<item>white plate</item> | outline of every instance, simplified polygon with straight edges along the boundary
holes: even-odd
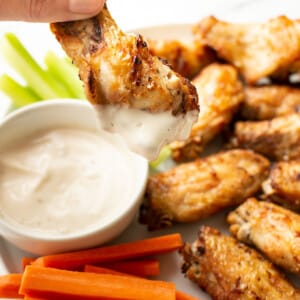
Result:
[[[146,228],[147,227],[141,225],[135,220],[129,227],[114,243],[118,243],[123,242],[171,233],[178,232],[182,234],[184,241],[191,242],[196,239],[199,227],[204,224],[216,227],[224,233],[228,233],[228,227],[225,221],[226,212],[223,212],[201,222],[190,224],[176,225],[169,229],[149,233]],[[207,300],[211,299],[208,295],[201,291],[198,287],[183,276],[181,272],[181,266],[182,260],[177,252],[170,254],[166,254],[159,257],[161,264],[161,272],[160,279],[175,282],[177,286],[177,288],[203,300]],[[22,252],[3,240],[0,240],[0,251],[2,262],[0,259],[0,271],[2,274],[10,272],[21,272],[21,259],[23,256],[27,256],[30,254]],[[190,25],[171,25],[167,26],[158,26],[139,30],[139,32],[143,34],[147,37],[155,38],[159,39],[164,38],[169,38],[188,39]],[[299,280],[297,283],[300,284]]]

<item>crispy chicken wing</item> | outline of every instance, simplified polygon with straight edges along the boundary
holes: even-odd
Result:
[[[241,72],[248,83],[253,83],[264,77],[268,77],[277,71],[291,64],[296,58],[300,57],[300,34],[297,22],[291,20],[283,16],[281,16],[270,20],[262,24],[234,24],[218,20],[213,17],[207,17],[194,27],[194,32],[201,40],[211,47],[217,52],[218,56],[235,65]]]
[[[223,152],[188,163],[179,165],[167,171],[151,176],[148,181],[146,193],[146,203],[141,207],[140,216],[140,222],[148,225],[149,230],[154,230],[170,226],[174,223],[179,222],[183,223],[196,221],[211,215],[227,207],[239,204],[245,199],[259,191],[262,182],[268,176],[269,162],[263,157],[251,151],[243,150],[233,150],[231,151]]]
[[[269,300],[296,300],[300,299],[299,292],[276,270],[272,264],[263,257],[256,251],[239,242],[235,239],[231,237],[223,235],[216,229],[209,227],[202,227],[198,235],[198,239],[191,244],[186,243],[181,251],[184,261],[182,269],[188,278],[197,284],[204,290],[210,294],[213,300],[256,300],[260,299]]]
[[[227,220],[230,225],[230,231],[237,239],[243,242],[254,245],[263,253],[275,264],[289,271],[300,275],[300,238],[299,234],[300,230],[300,216],[286,209],[274,204],[263,201],[258,201],[254,198],[251,198],[242,204],[234,211],[229,214]]]
[[[272,86],[250,87],[245,87],[245,99],[242,105],[241,110],[241,114],[243,118],[250,120],[266,120],[300,111],[300,89],[287,86],[283,86],[271,85]]]
[[[142,141],[147,144],[138,145],[141,151],[148,146],[155,148],[155,157],[159,148],[169,141],[176,140],[179,135],[181,140],[188,137],[191,127],[197,119],[198,113],[197,92],[189,81],[173,71],[158,58],[150,54],[147,44],[140,35],[126,34],[119,29],[105,5],[100,14],[92,18],[84,20],[50,24],[53,32],[65,51],[79,68],[80,77],[84,84],[86,95],[89,101],[97,106],[102,125],[106,130],[125,134],[125,139],[134,149],[135,144]]]
[[[196,40],[189,42],[182,42],[178,40],[152,40],[148,40],[150,52],[154,55],[159,57],[167,61],[170,66],[177,72],[183,76],[187,78],[192,79],[196,75],[206,66],[216,60],[214,51],[205,45]]]
[[[264,193],[264,198],[277,202],[283,205],[293,209],[300,210],[300,160],[293,160],[291,161],[283,162],[279,162],[273,165],[268,179],[262,185]]]
[[[197,90],[199,102],[201,109],[198,120],[193,127],[189,138],[185,141],[174,142],[170,144],[172,151],[173,159],[177,161],[190,160],[197,158],[207,145],[210,142],[230,123],[234,114],[237,110],[244,97],[242,85],[238,77],[238,74],[235,68],[229,65],[211,64],[202,71],[193,81],[194,84]]]
[[[235,128],[234,135],[228,147],[233,147],[251,149],[268,157],[275,160],[288,160],[295,159],[300,157],[300,114],[292,114],[275,118],[269,121],[237,122]]]

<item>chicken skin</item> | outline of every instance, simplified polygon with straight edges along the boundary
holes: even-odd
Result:
[[[198,157],[208,144],[230,123],[235,112],[236,112],[244,98],[243,88],[235,68],[229,65],[211,64],[202,71],[193,81],[198,93],[199,104],[201,108],[199,115],[198,120],[193,127],[189,138],[185,141],[174,142],[170,144],[172,151],[172,156],[175,161],[185,161],[192,160]]]
[[[260,79],[265,77],[269,77],[281,69],[289,65],[300,56],[300,34],[297,22],[291,20],[284,16],[280,16],[261,24],[234,24],[218,20],[213,17],[207,17],[194,27],[194,31],[201,41],[205,43],[216,51],[218,56],[237,67],[248,83],[254,83]]]
[[[277,205],[263,201],[258,201],[254,198],[251,198],[242,204],[234,211],[229,214],[227,220],[230,225],[230,231],[237,239],[248,244],[254,245],[275,264],[285,269],[298,275],[300,275],[300,238],[299,234],[300,226],[300,217],[299,215]]]
[[[245,87],[245,99],[242,105],[241,109],[241,113],[242,117],[248,120],[268,120],[276,117],[294,113],[300,112],[300,89],[294,88],[288,86],[284,86],[270,85],[272,86],[250,87]]]
[[[173,223],[184,223],[197,221],[209,216],[231,206],[240,204],[251,195],[255,195],[260,189],[262,183],[268,175],[269,167],[269,161],[260,155],[248,150],[233,150],[220,153],[188,163],[179,165],[167,171],[150,176],[146,190],[146,202],[141,208],[139,221],[144,224],[147,224],[149,230],[154,230],[172,226]]]
[[[273,160],[290,160],[300,158],[300,114],[291,114],[284,116],[275,118],[271,120],[267,121],[237,122],[235,128],[233,137],[228,147],[244,148],[253,150]]]
[[[299,291],[295,289],[273,265],[255,250],[250,248],[231,237],[223,235],[217,230],[207,226],[201,228],[198,235],[198,239],[191,244],[186,243],[180,251],[184,261],[182,270],[189,279],[197,284],[212,297],[213,300],[256,300],[260,299],[269,300],[296,300],[300,299]]]
[[[101,12],[96,16],[85,20],[56,23],[51,24],[52,31],[64,49],[79,69],[79,73],[84,85],[86,96],[91,103],[97,105],[100,121],[104,121],[101,126],[108,131],[120,133],[129,122],[132,126],[126,131],[136,131],[137,133],[132,135],[138,138],[143,135],[152,133],[154,137],[158,134],[164,134],[161,139],[153,141],[148,137],[150,146],[156,147],[155,143],[159,144],[160,148],[165,144],[174,140],[187,138],[192,126],[197,119],[199,111],[196,89],[189,81],[175,72],[158,58],[151,54],[147,45],[142,36],[123,33],[113,20],[105,4]],[[145,119],[151,116],[157,117],[152,120],[152,126],[146,126]],[[158,119],[165,112],[170,119]],[[156,123],[159,128],[154,132],[153,123]],[[134,118],[127,110],[136,112]],[[126,120],[120,116],[122,112],[126,116]],[[128,140],[130,136],[126,136],[124,140]],[[138,115],[142,123],[137,120]]]
[[[187,78],[192,79],[206,66],[216,60],[213,50],[196,40],[191,42],[182,42],[178,40],[152,40],[147,40],[149,46],[150,52],[154,55],[159,57],[167,61],[170,66],[177,72],[183,76]]]
[[[262,184],[264,194],[263,198],[279,203],[292,209],[299,210],[300,208],[300,160],[293,160],[291,161],[283,162],[279,162],[273,165],[268,179]]]

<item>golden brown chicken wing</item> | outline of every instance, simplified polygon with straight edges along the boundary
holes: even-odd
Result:
[[[291,161],[283,162],[279,162],[273,165],[268,179],[262,185],[264,193],[264,198],[277,202],[283,205],[293,209],[300,210],[300,160],[293,160]]]
[[[271,85],[272,86],[250,87],[245,87],[245,99],[242,105],[241,110],[241,114],[243,118],[250,120],[268,120],[276,117],[285,115],[297,112],[300,112],[300,89],[287,86]]]
[[[205,148],[230,122],[234,114],[237,110],[244,97],[242,85],[238,77],[238,74],[235,68],[229,65],[211,64],[202,71],[193,81],[194,84],[197,90],[199,102],[201,109],[198,120],[193,127],[189,138],[185,141],[174,142],[170,144],[172,151],[172,156],[175,161],[185,161],[197,158]]]
[[[291,114],[284,116],[275,118],[269,121],[237,122],[235,128],[234,135],[229,146],[229,147],[233,147],[251,149],[266,156],[271,159],[278,160],[290,160],[300,158],[300,114]]]
[[[254,245],[275,264],[289,271],[300,275],[300,238],[299,234],[300,230],[300,217],[299,215],[277,205],[263,201],[258,201],[254,198],[251,198],[242,204],[234,211],[229,214],[227,220],[230,225],[230,231],[237,239],[243,242]]]
[[[291,64],[296,58],[300,57],[300,34],[297,22],[291,20],[284,16],[280,16],[261,24],[234,24],[218,20],[213,17],[207,17],[194,27],[194,33],[205,43],[214,49],[220,57],[236,66],[240,71],[248,83],[253,83],[264,77],[268,77],[279,70]]]
[[[86,96],[91,103],[96,104],[102,126],[107,130],[123,134],[127,142],[135,150],[145,155],[155,153],[151,158],[156,157],[158,150],[165,144],[178,138],[183,139],[188,137],[191,127],[197,119],[198,113],[198,107],[196,90],[190,82],[173,71],[158,58],[150,54],[147,44],[140,35],[126,34],[119,29],[105,5],[100,14],[92,18],[84,20],[50,24],[53,32],[65,51],[79,68],[80,77],[84,84]]]
[[[206,66],[216,60],[214,51],[205,45],[196,40],[189,42],[182,42],[178,40],[153,40],[149,39],[148,43],[150,51],[153,55],[157,56],[167,61],[170,66],[177,72],[183,76],[187,78],[192,79],[196,75]]]
[[[197,284],[205,291],[210,294],[213,300],[256,300],[260,299],[269,300],[296,300],[300,299],[299,291],[294,288],[274,267],[270,262],[263,257],[256,251],[239,242],[235,239],[231,237],[223,235],[216,229],[209,227],[202,227],[198,235],[198,239],[191,244],[186,243],[181,251],[184,262],[182,269],[188,278]]]
[[[149,230],[154,230],[170,226],[174,223],[179,222],[183,223],[196,221],[211,215],[227,207],[239,204],[245,199],[259,191],[262,182],[268,176],[269,162],[263,157],[251,151],[243,150],[233,150],[231,151],[223,152],[188,163],[179,165],[167,171],[151,176],[148,181],[146,193],[146,202],[142,207],[140,213],[140,222],[148,225]]]

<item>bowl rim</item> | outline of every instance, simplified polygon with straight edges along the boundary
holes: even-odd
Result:
[[[140,165],[138,175],[136,189],[130,198],[132,200],[128,202],[126,206],[122,206],[123,209],[116,212],[112,218],[108,218],[104,223],[96,224],[90,228],[77,232],[64,235],[57,235],[57,236],[43,232],[28,232],[25,227],[24,229],[20,226],[14,226],[14,224],[0,217],[0,225],[11,233],[20,237],[41,242],[68,242],[75,241],[79,239],[87,238],[96,234],[99,234],[108,230],[114,225],[121,221],[124,218],[141,202],[142,195],[146,186],[147,180],[149,173],[149,168],[148,161],[141,156],[128,150],[128,151],[132,153],[133,157],[138,163]],[[92,106],[89,102],[78,99],[66,98],[62,98],[60,99],[55,99],[45,100],[27,105],[9,113],[0,121],[0,128],[8,123],[21,116],[35,110],[44,109],[51,107],[75,106],[93,109]],[[6,234],[2,232],[4,238]]]

